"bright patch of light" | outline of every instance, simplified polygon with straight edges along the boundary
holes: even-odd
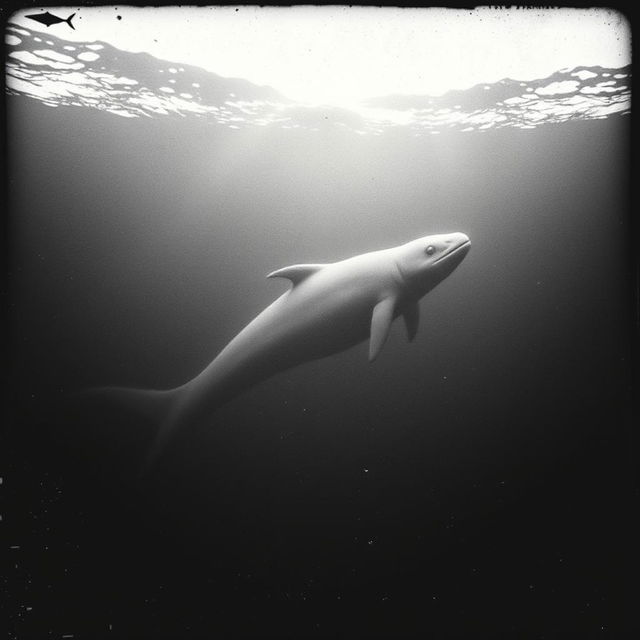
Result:
[[[562,82],[554,82],[550,84],[545,87],[541,87],[535,90],[535,94],[536,93],[540,95],[550,95],[575,92],[578,89],[579,83],[574,81],[564,81]]]
[[[37,56],[30,52],[26,51],[17,51],[9,53],[9,57],[17,59],[28,64],[33,64],[51,67],[55,69],[78,69],[85,66],[81,63],[68,64],[53,61]]]
[[[97,60],[100,56],[98,54],[91,52],[83,52],[77,55],[78,59],[89,62]]]
[[[617,90],[614,88],[603,86],[588,86],[581,89],[581,93],[587,94],[591,94],[593,95],[603,93],[612,93]]]
[[[592,78],[597,77],[597,74],[589,71],[587,70],[581,70],[570,74],[573,76],[577,77],[581,80],[583,80]]]
[[[18,28],[13,25],[9,25],[7,28],[12,31],[19,34],[27,37],[31,35],[32,34],[28,31],[21,29]]]
[[[506,99],[504,100],[504,104],[509,105],[526,103],[527,101],[525,98],[521,97],[511,97],[513,98]]]
[[[33,53],[38,56],[65,63],[70,64],[75,62],[74,58],[59,53],[55,51],[49,50],[35,50]]]

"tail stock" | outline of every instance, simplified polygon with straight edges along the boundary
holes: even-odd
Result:
[[[164,391],[121,387],[97,387],[82,392],[78,394],[80,398],[100,404],[107,404],[130,412],[154,424],[162,424],[170,412],[174,403],[175,394],[173,390]]]
[[[75,398],[83,404],[87,403],[93,412],[104,410],[110,415],[112,411],[124,414],[125,423],[128,416],[146,423],[153,433],[140,473],[144,475],[160,457],[164,449],[175,434],[179,425],[176,419],[176,411],[179,407],[177,390],[159,390],[118,387],[96,387],[75,394]]]

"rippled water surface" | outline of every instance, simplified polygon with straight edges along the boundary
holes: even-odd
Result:
[[[199,68],[168,63],[148,55],[122,52],[105,43],[78,43],[71,46],[54,37],[42,37],[16,26],[8,26],[6,42],[9,46],[7,66],[7,85],[10,92],[35,97],[50,106],[71,105],[93,107],[124,117],[139,117],[164,115],[199,116],[233,128],[275,126],[286,128],[316,128],[329,120],[334,127],[346,127],[362,134],[380,134],[388,127],[406,127],[417,135],[458,130],[468,132],[502,127],[533,128],[544,123],[568,121],[574,119],[598,119],[620,113],[630,113],[630,67],[615,69],[578,67],[560,70],[549,77],[525,82],[507,78],[493,84],[480,85],[461,91],[451,91],[439,97],[398,95],[374,98],[352,110],[327,107],[313,107],[292,102],[271,88],[255,86],[245,81],[223,78]]]

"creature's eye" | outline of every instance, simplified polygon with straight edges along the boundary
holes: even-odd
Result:
[[[425,251],[427,255],[432,255],[434,254],[436,250],[434,246],[430,245],[426,248],[426,250]]]

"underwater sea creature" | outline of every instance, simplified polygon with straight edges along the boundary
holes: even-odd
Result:
[[[75,28],[72,23],[72,19],[76,14],[75,12],[70,15],[67,19],[64,19],[54,15],[47,11],[48,12],[43,13],[31,14],[24,17],[31,19],[47,26],[48,27],[55,24],[63,23],[67,23],[71,28],[75,30]]]
[[[331,264],[297,264],[270,273],[267,278],[288,278],[292,287],[265,309],[236,336],[203,371],[181,386],[168,390],[148,390],[107,387],[95,391],[108,395],[156,421],[160,426],[156,449],[177,429],[201,423],[223,404],[253,385],[279,372],[299,364],[340,352],[369,338],[369,361],[375,360],[385,343],[392,321],[403,315],[410,341],[415,337],[419,322],[418,300],[449,275],[461,262],[470,249],[470,240],[463,232],[424,237],[393,248],[363,254]]]

